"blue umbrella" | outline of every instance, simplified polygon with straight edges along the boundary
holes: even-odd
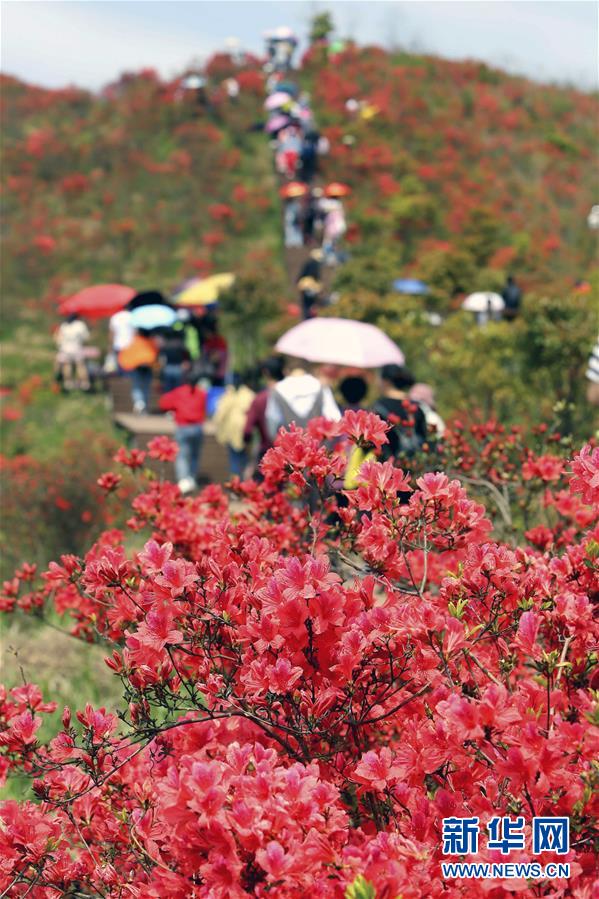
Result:
[[[426,295],[429,291],[428,286],[422,281],[415,279],[398,279],[393,282],[393,289],[398,292],[403,294],[420,295]]]
[[[131,324],[136,328],[146,330],[150,330],[163,327],[169,327],[174,324],[177,319],[177,314],[172,308],[161,305],[149,305],[137,308],[131,314]]]

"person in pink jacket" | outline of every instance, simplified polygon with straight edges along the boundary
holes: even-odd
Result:
[[[323,235],[323,251],[328,261],[333,262],[337,262],[337,246],[339,241],[345,233],[347,228],[343,206],[341,200],[326,198],[321,201],[321,209],[324,214]]]

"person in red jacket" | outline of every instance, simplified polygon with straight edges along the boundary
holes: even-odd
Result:
[[[175,437],[179,450],[175,463],[175,469],[178,485],[182,493],[189,493],[195,489],[199,460],[203,437],[203,426],[206,416],[207,393],[198,386],[199,375],[189,371],[185,377],[185,384],[164,394],[160,399],[160,408],[166,412],[173,412],[176,425]]]

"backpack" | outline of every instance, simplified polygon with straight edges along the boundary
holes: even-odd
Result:
[[[506,286],[501,297],[504,299],[505,307],[510,310],[518,310],[521,304],[521,298],[522,296],[520,288],[515,284],[511,284]]]
[[[354,446],[349,456],[344,481],[344,489],[355,489],[359,484],[359,472],[363,462],[378,461],[386,461],[392,458],[412,458],[423,447],[424,439],[414,428],[407,428],[400,419],[388,433],[389,443],[382,446],[378,457],[373,450],[366,451],[358,446]],[[370,410],[388,422],[389,410],[380,399]],[[410,404],[420,408],[419,404],[413,400],[409,400]]]
[[[118,357],[118,363],[123,370],[127,371],[131,371],[138,367],[151,367],[157,359],[158,353],[156,345],[153,341],[138,334],[129,345],[119,352]]]
[[[417,432],[415,427],[408,428],[400,419],[388,433],[389,443],[384,445],[382,449],[382,457],[384,461],[392,456],[396,458],[404,457],[411,458],[422,449],[424,438]],[[385,420],[389,421],[389,411],[382,400],[378,400],[371,410]],[[418,408],[424,414],[415,400],[409,400],[410,404]]]
[[[299,427],[305,428],[309,421],[322,415],[323,411],[324,397],[324,392],[321,387],[316,395],[313,403],[308,412],[303,415],[298,415],[284,397],[275,389],[270,392],[269,403],[274,404],[277,414],[278,424],[274,435],[269,435],[274,439],[279,428],[283,427],[287,428],[293,422]]]
[[[374,450],[366,451],[362,448],[356,445],[352,449],[349,456],[344,479],[344,488],[347,490],[355,489],[360,483],[358,475],[361,467],[364,462],[376,461]]]

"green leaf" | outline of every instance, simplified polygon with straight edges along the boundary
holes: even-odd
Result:
[[[358,875],[355,879],[352,884],[348,886],[345,892],[345,899],[376,899],[376,892],[374,886],[370,882],[365,879],[363,875]]]

